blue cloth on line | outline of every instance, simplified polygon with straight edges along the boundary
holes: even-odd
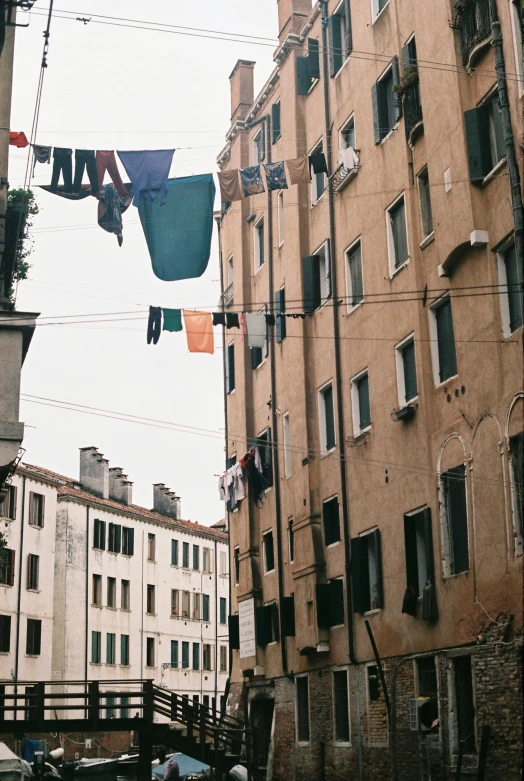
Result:
[[[133,204],[138,207],[140,202],[140,196],[143,195],[151,200],[155,199],[160,191],[162,195],[161,204],[165,203],[167,196],[167,188],[166,184],[175,150],[170,149],[166,150],[116,151],[132,183],[134,192]]]
[[[205,271],[209,261],[213,223],[213,211],[215,188],[212,173],[194,176],[176,178],[167,180],[168,199],[164,206],[160,206],[159,199],[152,201],[145,197],[140,198],[139,214],[147,243],[155,275],[165,281],[172,281],[200,277]]]
[[[38,740],[27,738],[24,739],[23,756],[24,760],[30,763],[34,761],[35,752],[41,751],[44,755],[44,760],[48,755],[48,749],[47,740]]]
[[[265,192],[260,166],[256,165],[242,169],[240,169],[240,176],[245,196],[257,194]]]
[[[266,178],[268,190],[272,191],[273,190],[288,189],[287,181],[284,164],[284,161],[280,161],[264,164],[264,168],[266,173]]]

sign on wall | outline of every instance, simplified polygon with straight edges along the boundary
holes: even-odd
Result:
[[[251,657],[256,655],[255,624],[255,608],[254,599],[250,598],[239,603],[239,628],[240,650],[240,658],[244,658]]]

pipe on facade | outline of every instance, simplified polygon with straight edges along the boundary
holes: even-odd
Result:
[[[25,523],[25,509],[26,487],[26,476],[22,475],[22,497],[21,520],[20,543],[19,571],[18,576],[17,614],[16,621],[15,666],[14,670],[15,690],[15,697],[17,693],[19,666],[20,627],[21,615],[22,574],[23,552],[24,531]]]
[[[219,607],[218,600],[218,562],[217,555],[218,551],[216,538],[214,541],[214,560],[215,564],[214,569],[215,593],[215,665],[214,663],[215,671],[215,683],[214,687],[215,703],[216,705],[218,694],[218,668],[219,658],[218,635],[218,611]]]
[[[328,172],[328,198],[330,237],[330,247],[329,258],[332,290],[336,388],[338,429],[340,460],[341,499],[344,536],[344,548],[345,560],[349,658],[352,664],[357,664],[354,647],[354,630],[352,604],[350,531],[350,520],[348,502],[348,483],[346,471],[344,417],[342,386],[338,305],[338,291],[335,252],[335,228],[333,192],[329,183],[329,178],[331,174],[331,133],[329,91],[327,26],[327,0],[320,0],[322,17],[322,48],[323,70],[324,110],[326,141],[326,156]]]
[[[85,655],[84,674],[85,682],[87,685],[88,677],[88,653],[89,645],[88,641],[89,635],[88,631],[89,613],[89,534],[90,508],[87,504],[86,511],[86,565],[85,569],[86,573],[85,580]]]

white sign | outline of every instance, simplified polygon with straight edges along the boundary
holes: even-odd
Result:
[[[256,656],[255,625],[255,610],[254,599],[250,598],[239,603],[239,628],[240,650],[240,658],[246,658]]]

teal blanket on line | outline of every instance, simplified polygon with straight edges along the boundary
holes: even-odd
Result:
[[[160,197],[152,201],[141,196],[139,207],[139,214],[147,243],[155,275],[165,281],[172,281],[200,277],[205,271],[209,261],[213,223],[213,212],[215,188],[212,174],[167,179],[168,196],[166,201],[162,206]]]

